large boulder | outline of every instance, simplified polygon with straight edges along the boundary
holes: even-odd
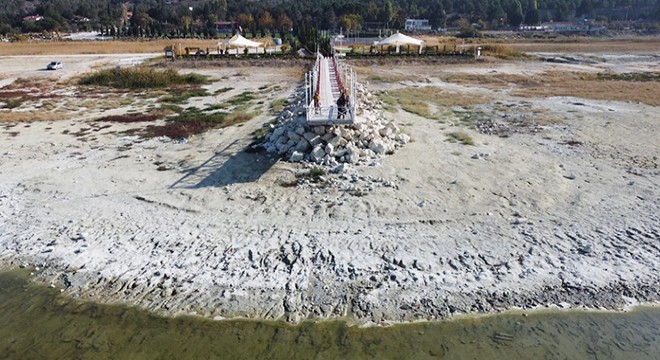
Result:
[[[370,150],[379,155],[380,155],[384,154],[387,149],[387,148],[384,141],[380,139],[373,139],[369,144],[369,150]]]
[[[321,163],[323,159],[326,154],[321,145],[316,145],[312,150],[310,154],[310,158],[313,162],[320,163]]]
[[[304,154],[301,152],[295,151],[290,155],[289,160],[291,162],[299,162],[303,161],[304,157]]]

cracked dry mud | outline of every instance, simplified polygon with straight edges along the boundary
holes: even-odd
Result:
[[[86,142],[63,131],[90,127],[85,119],[2,127],[0,134],[0,261],[4,267],[25,266],[40,268],[34,278],[60,288],[71,296],[106,302],[126,302],[167,314],[193,313],[212,318],[243,317],[277,319],[298,322],[309,317],[352,317],[362,324],[444,318],[460,313],[477,313],[555,304],[562,307],[620,308],[638,302],[655,302],[660,299],[659,254],[660,226],[658,108],[642,104],[561,97],[526,98],[462,84],[463,96],[490,91],[493,98],[513,104],[530,103],[562,119],[561,123],[540,124],[537,131],[516,132],[504,137],[467,128],[456,111],[443,123],[400,111],[384,114],[411,137],[411,142],[375,163],[350,168],[347,173],[326,175],[339,186],[290,185],[305,166],[278,161],[268,154],[243,152],[252,142],[251,134],[273,118],[264,114],[239,127],[214,130],[183,142],[116,135],[113,127],[96,131]],[[246,87],[277,83],[285,85],[280,96],[293,95],[298,80],[255,68]],[[474,146],[446,141],[449,131],[465,131],[476,141]],[[372,91],[417,85],[413,82],[366,84]],[[526,63],[491,63],[491,68],[525,72]],[[469,65],[452,65],[450,72],[475,72]],[[236,69],[204,69],[219,78]],[[361,192],[345,191],[352,181],[360,182]],[[406,65],[405,72],[420,71],[413,65]],[[378,182],[391,182],[397,186],[378,186]],[[488,104],[479,116],[488,118]],[[534,64],[556,68],[564,64]]]

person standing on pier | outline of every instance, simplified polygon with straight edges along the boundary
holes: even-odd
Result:
[[[343,119],[346,113],[346,98],[344,92],[342,91],[338,99],[337,98],[338,115],[337,119]]]
[[[313,97],[314,107],[315,114],[319,114],[320,112],[320,96],[319,91],[316,91]]]

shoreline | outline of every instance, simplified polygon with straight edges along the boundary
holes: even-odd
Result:
[[[97,302],[92,299],[83,299],[71,297],[61,289],[53,288],[60,291],[61,295],[68,299],[64,303],[70,301],[84,303],[92,302],[99,305],[125,307],[147,312],[159,317],[171,318],[192,317],[207,321],[232,322],[262,322],[268,324],[280,324],[290,326],[299,326],[305,323],[341,322],[350,327],[366,328],[379,327],[387,328],[397,326],[444,323],[470,320],[474,320],[505,316],[531,316],[573,313],[621,314],[660,308],[660,300],[649,302],[643,302],[629,301],[628,305],[618,308],[591,307],[583,304],[568,307],[560,304],[542,304],[529,308],[525,308],[513,306],[508,308],[484,313],[479,312],[457,313],[445,318],[431,319],[418,319],[403,321],[365,322],[351,316],[339,317],[310,317],[296,323],[291,323],[281,319],[269,319],[239,316],[227,318],[218,317],[214,318],[209,318],[196,313],[181,313],[175,314],[165,313],[158,309],[148,309],[129,303],[111,303]],[[31,286],[54,288],[40,281],[38,272],[42,269],[36,270],[30,267],[19,266],[15,267],[0,267],[0,275],[8,274],[19,279],[23,279]]]

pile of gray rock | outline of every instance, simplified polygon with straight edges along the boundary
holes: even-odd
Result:
[[[341,163],[356,164],[369,163],[385,154],[391,154],[401,146],[409,142],[411,138],[406,134],[401,132],[400,128],[392,122],[385,119],[382,113],[382,104],[369,92],[362,86],[358,85],[356,89],[356,123],[348,125],[309,126],[306,122],[303,110],[286,109],[278,118],[278,122],[272,126],[272,132],[266,136],[264,146],[267,152],[277,154],[292,162],[311,162],[317,164],[329,166],[335,166]],[[296,101],[298,105],[303,101]]]

